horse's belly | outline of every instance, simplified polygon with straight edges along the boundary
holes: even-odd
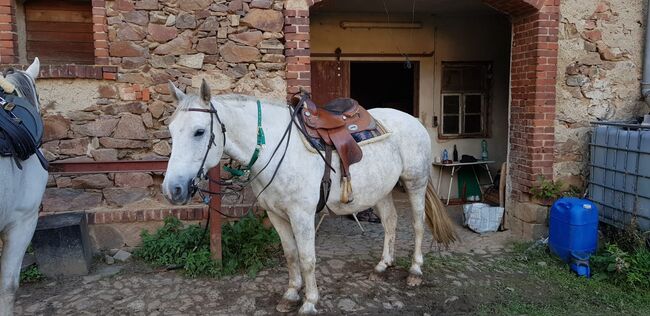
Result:
[[[398,150],[390,137],[382,141],[368,144],[362,147],[363,153],[363,159],[359,162],[350,166],[350,172],[352,180],[353,202],[345,204],[340,202],[341,187],[340,184],[340,171],[332,175],[332,188],[328,201],[328,205],[333,212],[337,214],[349,214],[375,206],[377,202],[389,194],[397,183],[402,172],[403,168],[402,158]],[[338,157],[336,155],[333,159],[335,169],[339,169]]]

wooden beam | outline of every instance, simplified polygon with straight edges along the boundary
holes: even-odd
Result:
[[[212,260],[222,261],[222,232],[221,227],[222,223],[221,216],[217,210],[221,210],[221,196],[217,194],[211,197],[209,211],[210,213],[209,218],[210,240],[210,249]],[[209,170],[209,177],[213,179],[220,179],[220,165]],[[220,192],[220,186],[210,180],[209,186],[209,190],[213,192]]]
[[[166,172],[168,160],[120,160],[118,161],[86,162],[59,162],[55,161],[50,163],[49,172],[52,174],[81,174],[104,173],[116,173],[139,172]]]
[[[313,57],[336,57],[340,56],[342,58],[406,58],[404,57],[413,58],[420,58],[431,57],[435,54],[432,52],[427,52],[423,53],[418,53],[414,54],[410,53],[401,54],[395,53],[343,53],[339,55],[332,53],[311,53],[310,56]]]

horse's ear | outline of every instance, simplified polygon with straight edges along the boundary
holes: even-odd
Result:
[[[177,102],[178,101],[179,101],[185,97],[185,93],[183,92],[175,86],[171,80],[169,80],[168,83],[170,92]]]
[[[204,78],[202,81],[202,83],[200,89],[200,95],[202,100],[207,104],[209,104],[211,99],[211,92],[209,87]]]
[[[25,72],[33,79],[36,80],[38,76],[40,69],[40,62],[37,56],[34,60],[33,62],[27,69]]]

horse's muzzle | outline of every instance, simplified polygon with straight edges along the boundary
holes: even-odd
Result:
[[[180,182],[168,183],[164,189],[163,187],[163,194],[167,200],[171,203],[175,205],[182,205],[187,204],[191,197],[190,190],[190,185],[191,181],[186,183]]]

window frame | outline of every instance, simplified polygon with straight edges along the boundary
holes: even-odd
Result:
[[[81,1],[59,0],[53,3],[42,0],[24,1],[16,10],[20,18],[15,20],[24,33],[18,39],[20,48],[18,54],[19,60],[29,61],[38,56],[44,65],[73,65],[88,66],[96,64],[96,57],[93,24],[93,3],[89,0]],[[76,18],[80,18],[85,21],[64,21],[59,18],[43,19],[38,18],[30,20],[28,11],[44,13],[51,18],[62,12],[68,12]],[[36,52],[34,46],[41,44],[46,47],[51,46],[79,46],[75,49],[63,48],[64,51],[54,51],[50,53]],[[58,30],[50,31],[42,28],[47,24],[65,26],[66,23],[78,24],[71,30]],[[77,56],[61,59],[56,57],[62,54],[68,54]],[[76,38],[68,41],[61,39],[67,36]],[[46,35],[52,35],[46,39],[42,38]],[[69,24],[67,28],[73,28]]]
[[[50,79],[87,79],[106,80],[113,81],[117,80],[118,65],[111,65],[110,58],[108,36],[108,30],[106,10],[104,1],[93,1],[89,2],[92,7],[94,57],[94,64],[76,64],[72,63],[64,64],[51,64],[42,60],[39,78]],[[2,60],[0,63],[0,69],[14,68],[21,69],[25,69],[32,61],[27,60],[26,43],[26,27],[24,1],[12,1],[11,6],[11,14],[6,14],[14,20],[14,24],[17,30],[17,34],[10,42],[13,53],[2,56]]]
[[[445,90],[444,84],[440,84],[440,123],[438,127],[438,139],[484,138],[489,137],[490,131],[489,118],[491,79],[492,62],[486,61],[477,61],[475,62],[442,62],[440,80],[443,81],[445,77],[445,71],[449,69],[461,69],[460,73],[463,73],[462,69],[479,67],[482,74],[481,89],[464,89],[462,86],[462,77],[461,80],[461,87],[457,89],[453,89]],[[480,113],[481,131],[477,133],[465,133],[465,127],[466,105],[466,98],[473,95],[481,95],[481,109]],[[444,113],[445,107],[445,96],[459,96],[458,123],[458,133],[454,134],[444,133],[445,116],[451,116]]]

